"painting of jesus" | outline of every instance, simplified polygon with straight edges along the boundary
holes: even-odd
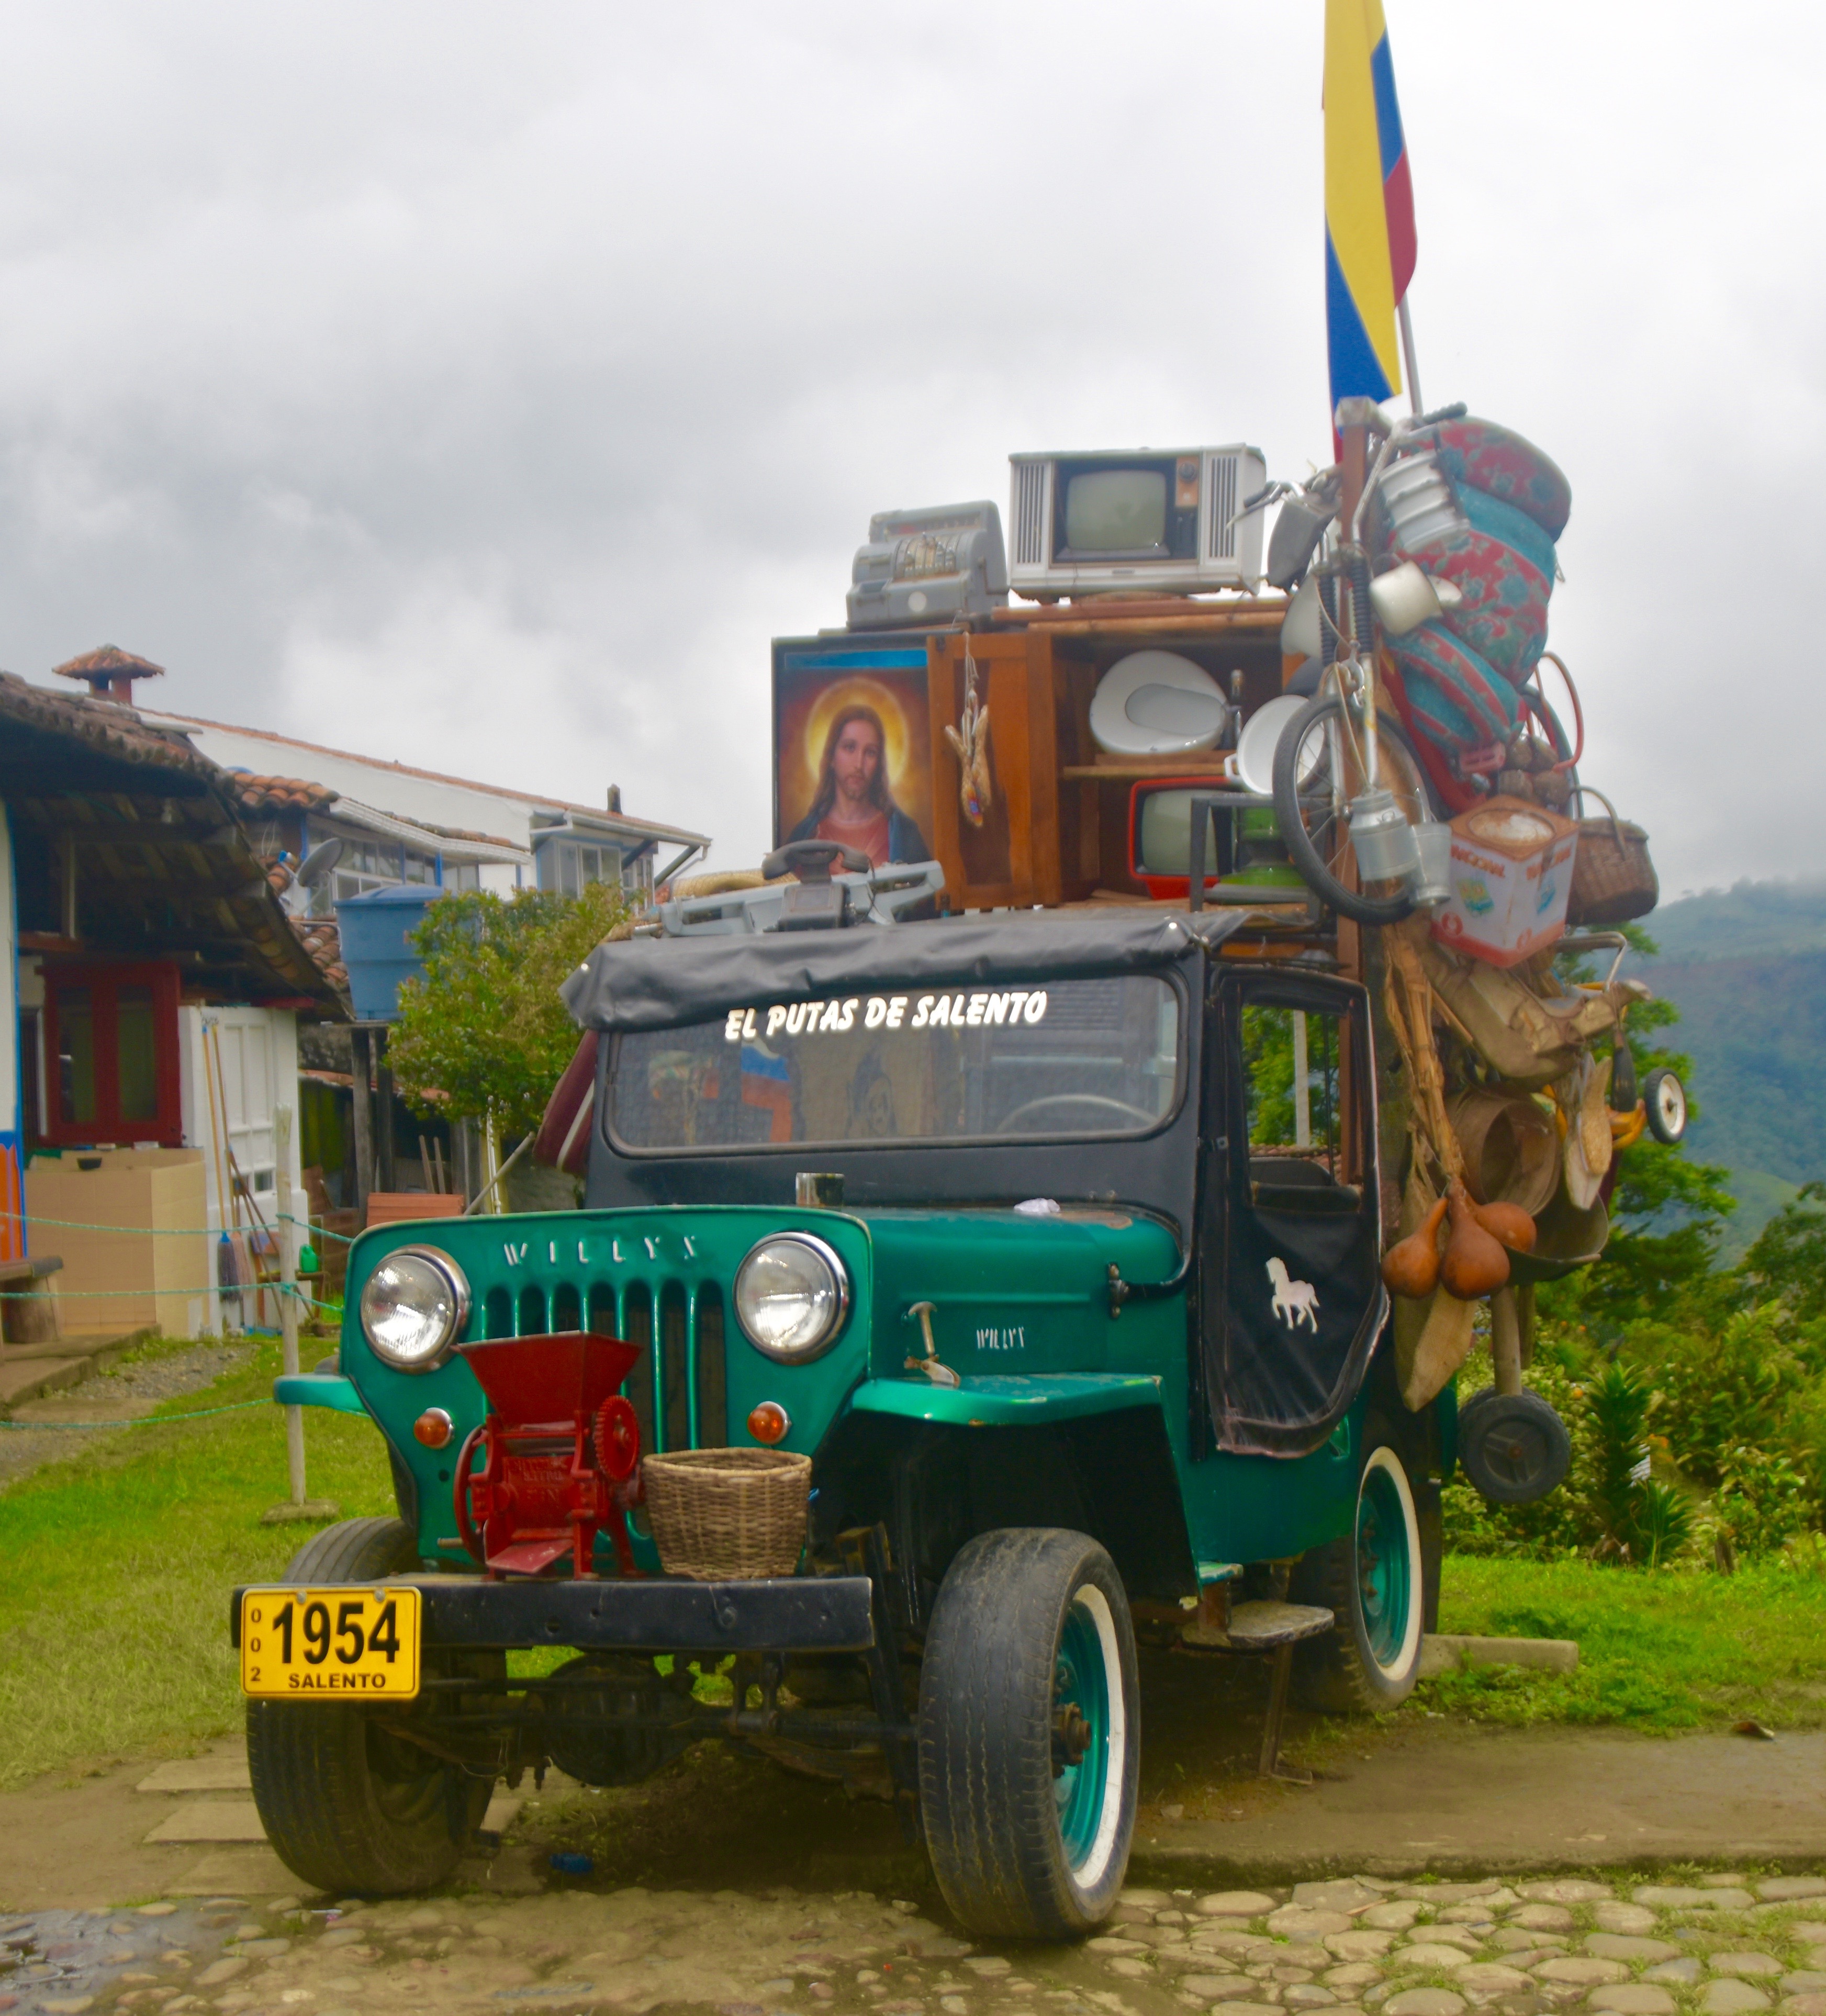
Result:
[[[865,855],[872,866],[930,860],[931,756],[924,671],[900,666],[859,668],[792,664],[780,668],[776,685],[777,773],[776,831],[780,844],[816,838],[837,842]]]

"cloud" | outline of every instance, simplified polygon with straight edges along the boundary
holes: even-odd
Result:
[[[1286,474],[1327,454],[1320,268],[1319,8],[1173,0],[1118,14],[1085,1],[867,11],[848,5],[495,7],[27,5],[15,9],[0,109],[0,660],[31,675],[106,637],[167,663],[166,704],[593,801],[614,779],[632,808],[715,833],[721,859],[751,859],[769,838],[768,639],[839,622],[851,556],[874,509],[1004,492],[1012,449],[1250,439]],[[1651,37],[1626,9],[1388,0],[1421,229],[1414,304],[1428,397],[1459,398],[1527,431],[1568,468],[1576,497],[1554,627],[1588,706],[1591,776],[1651,829],[1669,887],[1782,870],[1823,852],[1809,524],[1821,441],[1822,290],[1811,214],[1824,147],[1810,98],[1823,31],[1799,4],[1663,7]]]

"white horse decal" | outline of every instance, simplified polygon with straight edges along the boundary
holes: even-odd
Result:
[[[1302,1318],[1316,1334],[1319,1298],[1315,1287],[1310,1283],[1291,1280],[1286,1265],[1278,1256],[1269,1258],[1266,1268],[1274,1287],[1271,1312],[1277,1319],[1284,1319],[1291,1330],[1297,1328]]]

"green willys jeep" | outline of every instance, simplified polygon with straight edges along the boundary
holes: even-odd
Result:
[[[367,1413],[387,1443],[400,1516],[333,1527],[301,1551],[281,1588],[236,1593],[254,1795],[275,1848],[302,1880],[333,1892],[404,1892],[443,1880],[466,1850],[496,1780],[546,1762],[599,1786],[632,1783],[711,1733],[895,1800],[960,1920],[980,1933],[1068,1937],[1105,1918],[1123,1879],[1136,1813],[1139,1638],[1238,1651],[1290,1645],[1292,1684],[1317,1705],[1385,1708],[1410,1691],[1439,1579],[1440,1479],[1454,1460],[1453,1391],[1415,1415],[1396,1398],[1381,1254],[1376,1071],[1368,995],[1325,959],[1234,956],[1245,913],[1097,908],[843,927],[868,901],[865,878],[839,875],[718,933],[652,935],[601,947],[565,990],[596,1052],[584,1208],[376,1228],[353,1246],[338,1370],[279,1382],[277,1399]],[[714,1582],[664,1572],[632,1460],[646,1453],[769,1445],[811,1459],[809,1532],[793,1573]],[[509,1652],[559,1647],[557,1671],[510,1676]],[[693,1670],[730,1672],[729,1705],[697,1699]]]

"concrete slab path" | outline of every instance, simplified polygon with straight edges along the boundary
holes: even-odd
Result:
[[[1497,1730],[1425,1723],[1379,1730],[1377,1745],[1309,1788],[1241,1780],[1236,1819],[1168,1823],[1144,1807],[1132,1880],[1172,1888],[1292,1881],[1354,1870],[1390,1877],[1739,1861],[1765,1869],[1807,1867],[1826,1852],[1826,1732],[1799,1732],[1763,1744],[1726,1734],[1656,1741],[1608,1731]],[[231,1738],[197,1759],[149,1769],[143,1759],[74,1781],[56,1774],[0,1798],[0,1909],[106,1908],[129,1899],[167,1895],[257,1894],[295,1886],[256,1831],[241,1741]],[[488,1816],[491,1831],[514,1831],[515,1854],[542,1872],[549,1850],[567,1846],[578,1815],[614,1810],[680,1877],[706,1880],[706,1854],[740,1869],[761,1858],[780,1881],[893,1882],[907,1862],[890,1813],[867,1802],[846,1806],[838,1790],[733,1761],[643,1787],[628,1806],[550,1773],[543,1793],[498,1791]]]
[[[250,1782],[244,1748],[192,1759],[174,1760],[161,1764],[138,1783],[135,1789],[143,1794],[178,1794],[248,1791]]]
[[[1512,1870],[1572,1865],[1610,1866],[1722,1859],[1778,1863],[1826,1851],[1826,1731],[1795,1732],[1759,1742],[1726,1733],[1656,1740],[1612,1730],[1499,1730],[1409,1724],[1337,1775],[1267,1802],[1234,1820],[1145,1824],[1137,1840],[1137,1863],[1184,1882],[1236,1870],[1305,1877],[1345,1868],[1385,1873]]]

